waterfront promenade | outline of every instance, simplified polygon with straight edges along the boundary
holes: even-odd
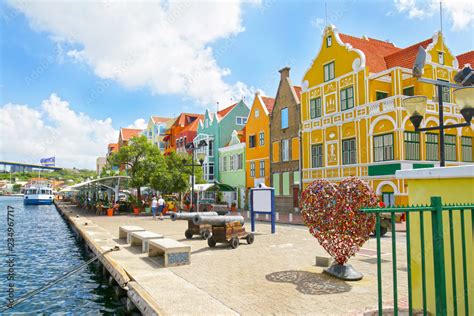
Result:
[[[285,314],[338,315],[360,315],[377,307],[377,292],[375,239],[369,240],[357,255],[348,262],[365,275],[360,282],[344,282],[328,276],[322,272],[323,268],[315,266],[315,255],[326,255],[325,251],[303,226],[277,225],[277,234],[271,236],[269,224],[258,223],[254,245],[247,245],[244,241],[239,248],[233,250],[224,244],[210,249],[206,241],[199,239],[188,240],[183,237],[187,225],[185,221],[172,222],[168,219],[154,222],[151,217],[127,215],[110,217],[102,216],[68,205],[65,212],[83,231],[88,230],[95,240],[108,247],[118,244],[122,249],[109,255],[135,286],[141,290],[136,292],[147,300],[150,307],[160,314],[172,315],[183,314],[213,314],[229,315],[233,314],[254,315]],[[148,230],[185,243],[191,246],[191,265],[163,268],[159,263],[118,240],[118,228],[123,225],[136,225]],[[385,236],[382,240],[382,265],[384,273],[384,306],[391,306],[392,286],[391,238]],[[398,232],[397,239],[399,306],[406,305],[406,249],[404,233]],[[246,228],[251,228],[248,222]]]

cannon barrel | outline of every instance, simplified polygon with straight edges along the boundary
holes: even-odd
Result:
[[[217,216],[219,215],[215,212],[199,212],[181,213],[177,213],[173,212],[172,214],[171,212],[170,218],[172,221],[181,220],[193,220],[194,217],[198,214],[209,216]]]
[[[243,216],[210,216],[200,213],[202,214],[195,215],[193,219],[193,223],[197,225],[204,224],[209,224],[215,226],[222,226],[226,224],[226,223],[235,222],[239,222],[243,225],[244,224],[244,220]]]

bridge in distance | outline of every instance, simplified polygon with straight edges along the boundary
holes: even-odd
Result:
[[[40,170],[49,170],[53,171],[57,170],[61,170],[64,168],[59,167],[45,166],[38,164],[23,163],[19,162],[0,161],[0,173],[3,172],[3,173],[12,172],[28,172]],[[7,169],[8,166],[8,171]]]

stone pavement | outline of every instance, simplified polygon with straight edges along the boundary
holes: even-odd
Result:
[[[154,220],[147,216],[124,215],[111,217],[94,215],[89,211],[75,209],[80,215],[85,216],[118,238],[119,225],[137,225],[146,229],[183,242],[191,246],[191,265],[168,268],[156,267],[157,273],[171,273],[185,281],[181,286],[170,286],[163,278],[163,284],[153,284],[171,304],[196,304],[196,299],[176,299],[181,292],[196,293],[204,293],[230,310],[245,315],[293,314],[322,315],[358,315],[377,308],[377,297],[376,240],[372,239],[367,242],[358,254],[348,262],[365,275],[359,282],[346,282],[335,279],[323,273],[322,268],[315,266],[315,255],[326,256],[325,251],[303,226],[277,225],[277,234],[271,235],[268,223],[257,223],[257,230],[254,244],[248,246],[244,240],[238,249],[232,249],[226,245],[219,245],[215,248],[209,248],[206,241],[196,238],[192,240],[185,239],[184,232],[188,223],[184,221],[171,222],[168,218],[164,221]],[[391,240],[388,233],[382,240],[382,258],[384,307],[393,306],[392,284]],[[407,286],[405,233],[397,233],[398,288],[399,306],[406,306]],[[203,310],[196,306],[196,313],[200,314]],[[166,313],[166,306],[161,306]],[[248,222],[246,228],[251,229]]]

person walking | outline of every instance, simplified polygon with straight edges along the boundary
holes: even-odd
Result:
[[[158,211],[160,220],[163,220],[163,210],[165,205],[165,201],[162,197],[161,194],[158,200]]]
[[[158,208],[158,202],[156,198],[156,195],[155,197],[154,195],[151,203],[151,207],[153,218],[154,220],[156,216],[157,206]]]

